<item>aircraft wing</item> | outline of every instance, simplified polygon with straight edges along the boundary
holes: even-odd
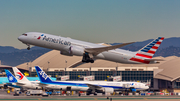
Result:
[[[89,83],[85,85],[89,85],[87,86],[91,89],[99,88],[101,88],[103,87],[91,84],[90,85]]]
[[[25,83],[18,83],[17,81],[16,85],[25,85]]]
[[[43,86],[44,87],[48,85],[48,84],[39,83],[38,82],[39,86]]]
[[[112,50],[118,48],[128,45],[133,43],[135,42],[131,42],[129,43],[125,43],[117,45],[109,46],[105,47],[93,48],[85,48],[85,52],[92,53],[90,54],[96,55],[104,51]]]

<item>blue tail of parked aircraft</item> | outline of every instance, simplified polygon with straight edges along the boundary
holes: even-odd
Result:
[[[39,66],[35,66],[36,71],[39,78],[41,82],[48,83],[52,82],[52,81],[49,77]]]
[[[9,81],[9,83],[16,83],[17,81],[17,80],[12,74],[10,71],[5,69],[6,74]]]

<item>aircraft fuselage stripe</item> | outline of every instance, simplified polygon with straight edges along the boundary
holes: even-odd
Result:
[[[139,56],[147,58],[152,58],[152,56],[145,55],[143,54],[137,53],[136,56]]]
[[[151,62],[149,61],[136,58],[132,57],[134,58],[131,58],[130,60],[143,63],[148,64]]]

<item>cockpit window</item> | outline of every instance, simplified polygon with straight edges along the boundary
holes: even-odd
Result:
[[[24,33],[24,34],[21,35],[27,36],[28,35]]]
[[[145,86],[149,86],[149,84],[145,84]]]

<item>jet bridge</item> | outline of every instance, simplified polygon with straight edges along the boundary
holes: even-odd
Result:
[[[93,76],[80,76],[78,80],[83,81],[94,81],[95,77]]]
[[[68,81],[69,79],[69,75],[64,75],[66,76],[59,76],[57,77],[57,81]]]
[[[110,76],[112,77],[108,77],[107,81],[111,81],[115,82],[122,81],[122,76]]]

